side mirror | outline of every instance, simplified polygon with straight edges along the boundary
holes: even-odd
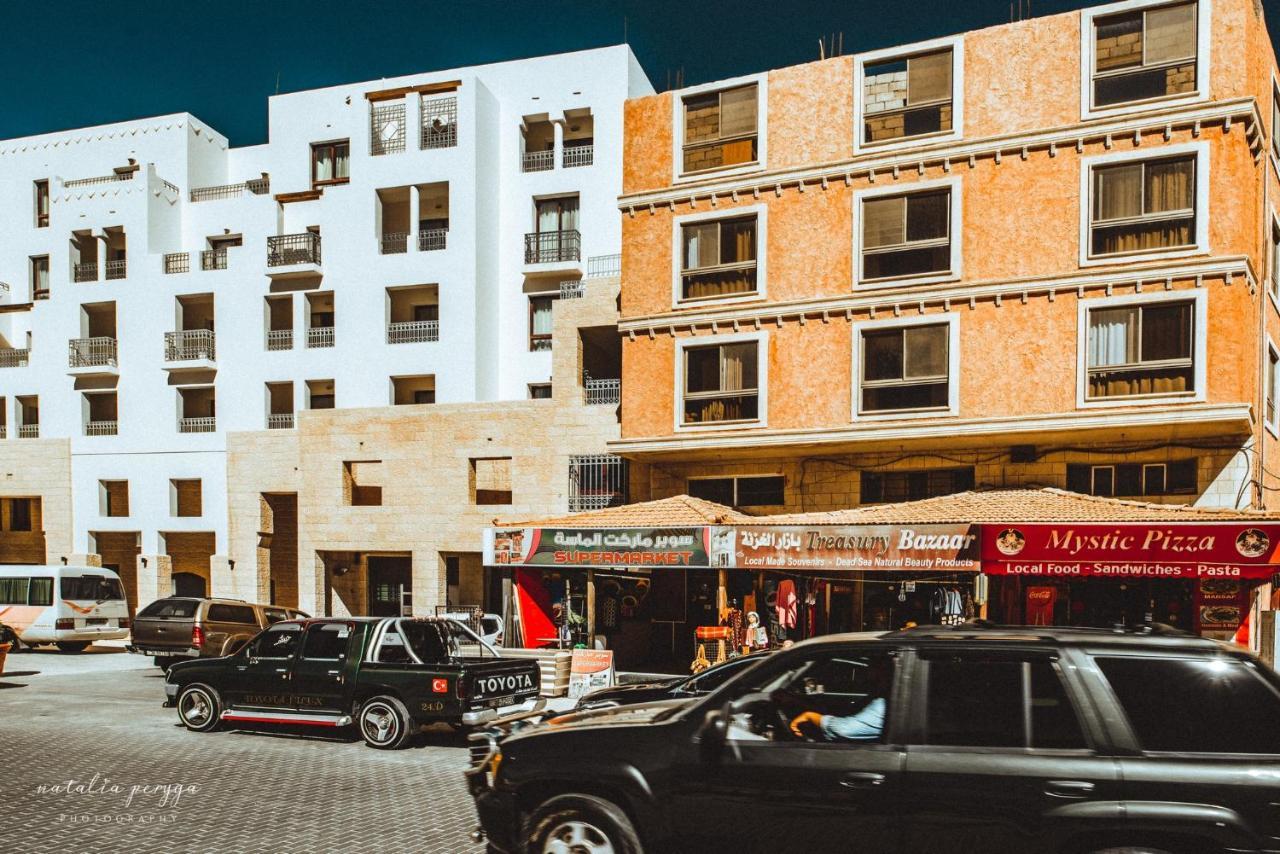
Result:
[[[726,741],[729,723],[732,717],[732,703],[727,703],[721,708],[708,711],[699,730],[699,739],[704,760],[711,761],[718,759]]]

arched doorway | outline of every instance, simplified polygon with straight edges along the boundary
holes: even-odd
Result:
[[[182,597],[193,597],[202,598],[207,596],[206,583],[204,578],[198,574],[186,572],[179,572],[172,575],[174,595]]]

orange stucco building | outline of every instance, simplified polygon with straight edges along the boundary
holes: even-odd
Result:
[[[689,492],[760,513],[827,510],[989,486],[1049,485],[1102,495],[1208,506],[1275,507],[1280,483],[1270,342],[1280,342],[1272,245],[1280,202],[1274,124],[1275,63],[1260,5],[1250,0],[1135,0],[633,99],[626,108],[621,329],[623,334],[622,437],[611,448],[632,460],[632,496],[641,500]]]

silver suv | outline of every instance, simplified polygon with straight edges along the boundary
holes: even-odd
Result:
[[[268,625],[288,619],[308,618],[304,612],[282,606],[248,603],[241,600],[213,598],[169,597],[153,602],[139,612],[133,622],[129,651],[154,657],[156,665],[165,669],[179,660],[206,657],[217,657],[232,654]]]

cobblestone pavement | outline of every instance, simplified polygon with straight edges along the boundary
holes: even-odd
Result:
[[[174,710],[163,708],[162,675],[155,667],[135,668],[136,656],[99,656],[99,671],[66,674],[68,656],[40,652],[11,655],[0,678],[0,852],[320,852],[438,852],[442,854],[476,854],[483,849],[466,838],[476,819],[461,773],[466,763],[465,741],[446,728],[432,729],[410,749],[388,752],[368,749],[354,734],[323,739],[296,730],[188,732],[179,725]]]

